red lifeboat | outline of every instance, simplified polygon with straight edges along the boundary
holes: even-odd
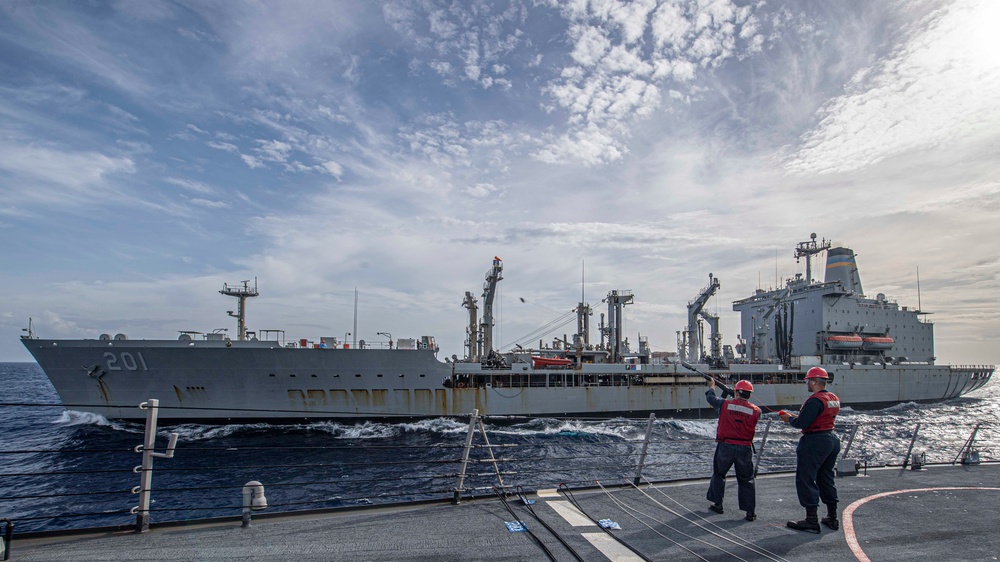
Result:
[[[531,357],[533,368],[555,367],[560,366],[567,366],[571,364],[573,360],[566,358],[545,357],[537,356],[533,356]]]
[[[856,335],[838,335],[828,336],[826,339],[826,344],[829,349],[840,350],[849,350],[860,349],[864,343],[862,336]]]
[[[894,339],[887,336],[865,336],[863,339],[863,349],[868,350],[873,350],[882,351],[891,349],[894,344]]]

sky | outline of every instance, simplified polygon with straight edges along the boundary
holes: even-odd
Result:
[[[19,338],[30,321],[40,337],[89,338],[123,332],[133,339],[175,339],[181,330],[236,332],[235,299],[218,294],[223,285],[256,280],[260,295],[248,304],[249,330],[284,329],[288,339],[334,337],[373,342],[432,334],[446,356],[463,355],[468,312],[461,306],[466,290],[479,300],[494,255],[505,264],[495,307],[495,341],[509,348],[573,309],[582,296],[593,306],[597,326],[609,290],[632,290],[635,302],[624,309],[627,338],[647,337],[654,351],[675,351],[689,302],[716,276],[722,286],[706,308],[722,317],[723,343],[734,344],[740,328],[731,303],[805,271],[792,252],[812,234],[855,249],[864,290],[933,313],[938,363],[1000,363],[1000,33],[1000,3],[990,0],[823,1],[636,0],[506,1],[125,1],[45,2],[10,0],[0,4],[0,361],[31,361]],[[576,330],[559,325],[544,341]]]

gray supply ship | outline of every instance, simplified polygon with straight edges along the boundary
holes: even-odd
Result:
[[[636,350],[622,332],[624,309],[634,300],[631,291],[612,290],[604,300],[608,308],[596,330],[591,329],[592,308],[584,301],[576,306],[577,333],[534,348],[496,349],[493,342],[493,300],[504,266],[496,257],[485,278],[481,318],[477,299],[467,291],[463,304],[469,313],[465,357],[439,360],[434,338],[389,340],[388,346],[351,345],[333,338],[287,342],[281,330],[246,330],[246,299],[258,296],[256,285],[224,286],[221,293],[238,299],[238,335],[232,339],[221,333],[182,332],[177,340],[138,340],[104,334],[98,339],[53,340],[36,337],[30,325],[22,342],[45,372],[67,408],[125,420],[142,414],[134,406],[151,398],[159,399],[162,420],[216,422],[259,420],[420,418],[469,414],[474,409],[487,416],[602,417],[646,415],[695,416],[707,413],[704,377],[711,375],[722,381],[750,380],[755,386],[754,402],[772,407],[798,407],[805,398],[802,380],[809,367],[820,365],[832,374],[831,388],[847,406],[858,407],[946,400],[972,391],[989,382],[995,367],[935,365],[932,324],[921,318],[927,313],[898,305],[880,293],[873,299],[864,295],[853,251],[815,238],[797,245],[794,257],[806,259],[806,274],[788,280],[783,288],[757,293],[732,305],[741,315],[741,337],[736,347],[722,345],[718,318],[704,308],[721,284],[710,274],[708,286],[688,306],[688,327],[679,334],[677,354],[652,353],[646,337],[638,336]],[[811,258],[825,250],[827,257],[825,281],[812,281]],[[709,346],[704,346],[704,324],[709,328]]]

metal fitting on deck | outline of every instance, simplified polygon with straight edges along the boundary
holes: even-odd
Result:
[[[244,486],[242,490],[243,497],[242,512],[242,528],[250,527],[251,517],[251,511],[263,510],[267,508],[267,501],[264,492],[264,488],[261,482],[257,481],[249,481]]]
[[[11,546],[14,524],[10,519],[0,519],[0,524],[5,524],[3,535],[0,539],[0,555],[4,561],[9,560],[10,556]]]

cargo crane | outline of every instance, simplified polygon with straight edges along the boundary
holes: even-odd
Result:
[[[700,292],[697,298],[688,303],[688,322],[685,334],[686,344],[686,353],[683,344],[679,350],[680,355],[687,361],[699,361],[703,355],[704,347],[700,325],[699,316],[705,319],[709,324],[711,334],[710,338],[712,343],[712,359],[721,359],[721,334],[719,330],[719,321],[718,317],[707,312],[704,308],[708,301],[717,291],[720,287],[720,281],[710,273],[708,286]]]
[[[608,324],[602,328],[602,333],[607,339],[607,349],[612,362],[621,362],[627,349],[623,338],[624,306],[632,304],[634,296],[631,290],[611,290],[605,300],[608,305]]]
[[[494,322],[493,313],[493,306],[497,284],[502,278],[502,271],[503,267],[501,258],[495,256],[493,262],[491,269],[487,271],[482,298],[483,296],[483,314],[480,329],[482,339],[482,343],[480,357],[481,361],[489,361],[494,354],[493,341],[493,326]]]
[[[469,324],[467,328],[467,337],[466,342],[467,358],[471,361],[478,361],[480,351],[479,346],[478,317],[478,306],[477,301],[470,291],[466,291],[462,305],[469,310]]]

